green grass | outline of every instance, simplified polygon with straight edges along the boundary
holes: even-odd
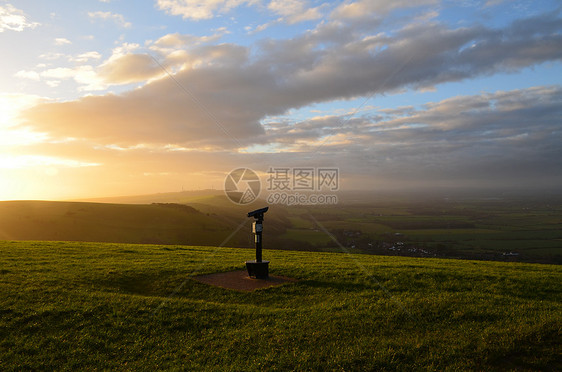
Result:
[[[562,335],[562,266],[547,265],[280,251],[264,250],[264,258],[271,261],[271,272],[300,279],[295,283],[249,293],[239,292],[208,286],[189,279],[191,275],[242,269],[244,260],[253,258],[253,250],[226,248],[57,242],[0,242],[0,369],[4,371],[67,369],[73,370],[256,370],[561,370],[560,343]]]

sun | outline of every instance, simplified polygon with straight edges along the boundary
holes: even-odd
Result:
[[[24,110],[36,105],[41,102],[46,102],[45,98],[35,95],[24,94],[2,93],[0,91],[0,128],[13,127],[20,123],[18,118],[20,113]]]

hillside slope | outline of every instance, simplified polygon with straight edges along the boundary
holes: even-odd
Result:
[[[263,255],[271,261],[271,274],[294,277],[298,282],[252,292],[239,292],[206,285],[190,279],[194,275],[243,269],[243,261],[253,256],[253,250],[228,248],[61,242],[0,242],[0,369],[4,371],[39,370],[380,370],[562,370],[560,343],[562,335],[562,266],[547,265],[299,252],[265,250]]]
[[[0,240],[53,240],[133,243],[220,245],[237,227],[239,221],[233,222],[207,215],[189,206],[176,204],[154,204],[146,205],[70,202],[34,201],[9,201],[0,203]],[[231,246],[248,245],[248,226],[228,241]]]

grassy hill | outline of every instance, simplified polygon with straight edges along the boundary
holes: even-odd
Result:
[[[212,216],[185,205],[160,203],[145,205],[71,202],[32,201],[9,201],[0,203],[0,240],[53,240],[167,244],[219,245],[240,225],[241,217],[236,221],[229,221],[222,217]],[[232,245],[248,245],[248,227],[229,240]]]
[[[296,278],[298,282],[248,293],[208,286],[190,279],[193,275],[242,269],[244,261],[253,257],[253,250],[229,248],[31,241],[27,242],[0,242],[0,369],[5,371],[66,369],[77,370],[258,370],[562,370],[560,351],[562,333],[562,267],[550,265],[301,252],[264,250],[264,258],[271,260],[271,273]]]

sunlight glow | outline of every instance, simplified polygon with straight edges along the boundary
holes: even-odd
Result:
[[[0,155],[0,169],[13,169],[30,168],[41,167],[58,166],[74,168],[81,167],[86,167],[99,166],[102,164],[96,163],[92,163],[82,162],[74,160],[47,156],[23,155],[19,156],[7,155]]]
[[[21,111],[25,109],[33,106],[40,102],[46,100],[43,98],[35,95],[17,94],[0,94],[0,128],[4,127],[5,128],[12,127],[18,124],[18,116]]]
[[[46,100],[38,96],[19,94],[0,94],[0,149],[4,150],[8,147],[35,144],[43,141],[48,137],[44,134],[35,132],[25,128],[15,128],[21,123],[19,118],[20,112],[40,102]]]
[[[46,134],[38,133],[30,131],[26,129],[9,130],[2,130],[0,127],[0,147],[18,146],[29,145],[42,142],[46,140],[47,136]]]

